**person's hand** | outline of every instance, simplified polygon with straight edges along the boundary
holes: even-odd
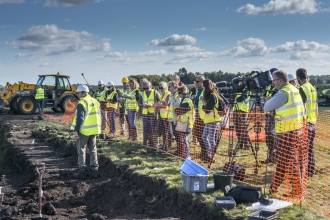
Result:
[[[161,104],[163,105],[167,105],[167,102],[166,101],[162,101]]]
[[[79,140],[79,134],[76,130],[74,133],[74,136],[75,140]]]
[[[118,94],[121,94],[122,92],[118,87],[116,90]]]

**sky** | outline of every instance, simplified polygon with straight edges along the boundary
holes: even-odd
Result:
[[[112,81],[117,85],[121,84],[121,77],[138,74],[173,74],[183,67],[189,72],[206,72],[219,71],[235,73],[256,70],[268,70],[275,67],[294,74],[298,68],[306,68],[309,75],[330,75],[330,0],[177,0],[0,0],[0,85],[22,81],[28,83],[36,83],[38,75],[59,73],[71,76],[71,83],[85,83],[82,73],[90,84],[95,85],[100,80],[107,82]]]

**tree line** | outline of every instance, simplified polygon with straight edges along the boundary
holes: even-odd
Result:
[[[180,68],[179,71],[174,73],[175,74],[176,74],[180,77],[181,81],[185,83],[186,84],[193,84],[196,77],[196,76],[200,75],[204,75],[206,79],[207,78],[210,79],[214,82],[225,81],[230,81],[235,77],[247,74],[250,72],[242,73],[240,72],[236,73],[224,72],[220,70],[218,71],[200,73],[202,72],[189,72],[184,68]],[[131,78],[135,79],[139,82],[142,78],[146,78],[151,82],[153,86],[156,86],[162,81],[168,82],[172,80],[172,78],[173,74],[167,74],[166,76],[164,73],[160,75],[155,74],[151,75],[139,74],[141,75],[130,75],[129,78]],[[329,88],[330,88],[330,75],[310,75],[309,78],[309,82],[313,85],[320,89]]]

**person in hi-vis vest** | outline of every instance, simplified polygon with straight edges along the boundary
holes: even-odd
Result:
[[[267,162],[274,162],[275,138],[274,140],[274,122],[275,124],[274,117],[274,111],[270,112],[265,113],[266,120],[265,127],[266,140],[266,144],[268,148],[268,153],[267,158],[268,158]],[[274,87],[274,86],[275,85],[271,84],[270,85],[266,87],[265,91],[262,98],[262,99],[265,104],[265,100],[267,97],[271,97],[275,95],[277,91]],[[272,68],[268,71],[272,74],[275,71],[279,69],[275,68]]]
[[[237,93],[236,97],[236,101],[237,103],[233,105],[233,117],[236,134],[237,137],[239,142],[239,146],[238,147],[245,150],[249,150],[251,148],[250,139],[248,133],[248,117],[250,101],[249,91],[247,97],[245,97],[247,90],[245,87],[241,92]],[[244,82],[240,81],[239,83],[240,85]]]
[[[307,152],[307,148],[302,143],[302,131],[305,115],[305,111],[301,96],[300,96],[299,91],[296,87],[289,83],[288,76],[286,72],[282,70],[278,70],[272,73],[273,79],[273,85],[278,92],[272,97],[267,97],[265,100],[264,111],[266,112],[275,111],[275,128],[274,126],[276,144],[275,159],[276,168],[272,180],[270,187],[270,192],[276,194],[278,191],[280,186],[285,179],[286,181],[286,185],[291,185],[291,192],[290,196],[294,196],[299,198],[303,198],[305,190],[307,177]]]
[[[223,114],[224,106],[221,104],[224,102],[218,93],[216,88],[211,80],[207,79],[203,81],[204,92],[203,93],[203,99],[202,101],[204,104],[201,111],[204,111],[205,113],[203,117],[203,121],[205,125],[203,131],[202,135],[202,139],[206,148],[206,154],[207,152],[206,158],[201,158],[206,162],[213,162],[215,152],[216,142],[216,137],[219,132],[221,117]]]
[[[129,82],[130,89],[128,92],[124,93],[120,89],[116,89],[120,97],[125,99],[125,106],[127,111],[128,131],[129,131],[128,136],[128,140],[131,141],[137,141],[137,137],[138,137],[136,121],[137,119],[137,114],[139,110],[138,101],[140,99],[141,93],[139,89],[139,85],[137,81],[133,79],[130,79]]]
[[[72,175],[76,178],[85,178],[87,173],[86,172],[87,165],[86,164],[86,149],[87,147],[90,155],[90,164],[91,174],[94,178],[98,176],[98,169],[99,165],[98,162],[96,142],[96,138],[101,132],[101,114],[100,105],[98,101],[94,98],[89,95],[89,88],[85,85],[79,85],[77,89],[76,93],[80,100],[79,100],[76,111],[75,116],[72,123],[71,128],[74,132],[74,136],[77,142],[78,166],[78,171]]]
[[[107,114],[105,114],[106,109],[105,96],[107,90],[105,86],[103,81],[101,80],[99,80],[98,83],[98,89],[96,93],[96,100],[99,101],[101,110],[104,113],[102,119],[102,123],[101,128],[103,133],[104,133],[107,127]]]
[[[125,98],[121,97],[119,100],[119,116],[120,126],[121,132],[120,130],[120,135],[125,135],[125,119],[128,120],[127,117],[127,115],[125,113],[126,108],[125,105]],[[120,89],[123,94],[127,93],[130,89],[129,82],[129,78],[127,77],[123,77],[121,82],[122,82],[123,87]]]
[[[300,94],[305,107],[306,115],[305,122],[306,120],[307,137],[306,144],[308,147],[308,165],[307,169],[309,178],[315,174],[316,171],[315,164],[314,139],[316,134],[316,124],[318,113],[317,92],[314,86],[308,82],[307,70],[303,68],[299,68],[296,72],[296,76],[299,83],[300,84],[299,91]]]
[[[44,89],[39,85],[37,85],[37,88],[35,97],[37,108],[38,108],[39,114],[43,114],[43,110],[44,94]]]
[[[175,130],[175,129],[177,117],[175,111],[175,107],[176,109],[179,105],[180,106],[181,99],[178,94],[177,90],[178,86],[176,82],[175,81],[172,81],[168,82],[168,89],[171,93],[170,97],[169,98],[168,114],[167,118],[168,122],[168,129],[166,132],[166,145],[167,149],[164,149],[167,151],[172,149],[172,141],[173,139],[177,140],[178,138],[177,134],[179,133]]]
[[[175,154],[180,157],[184,159],[186,158],[190,158],[190,147],[188,138],[190,133],[191,133],[194,125],[195,115],[195,110],[191,98],[190,100],[189,92],[188,88],[184,85],[183,86],[179,86],[177,89],[178,94],[181,99],[181,102],[179,107],[175,109],[175,113],[177,114],[177,123],[179,122],[183,123],[187,123],[187,130],[185,131],[177,131],[177,150]]]
[[[166,151],[169,147],[170,143],[168,142],[169,138],[167,137],[168,133],[168,120],[167,122],[168,117],[169,105],[169,100],[171,93],[172,92],[168,91],[168,86],[166,82],[163,81],[159,83],[160,100],[161,99],[159,103],[156,103],[156,115],[159,125],[158,130],[159,128],[158,134],[158,138],[162,137],[162,144],[160,145],[161,149]]]
[[[118,95],[115,87],[113,81],[112,83],[111,81],[106,84],[108,90],[106,92],[105,96],[106,106],[106,110],[108,121],[110,125],[109,132],[110,136],[115,136],[116,134],[116,113],[118,106]]]
[[[144,108],[142,109],[143,131],[143,145],[145,146],[156,147],[157,142],[156,139],[154,132],[156,122],[155,109],[155,103],[159,102],[160,100],[160,96],[159,92],[154,89],[151,88],[151,83],[148,81],[144,81],[142,84],[143,91],[141,96],[138,102],[139,107]]]

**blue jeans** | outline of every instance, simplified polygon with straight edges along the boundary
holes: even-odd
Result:
[[[206,148],[207,154],[208,157],[211,158],[215,152],[216,140],[217,128],[219,125],[219,123],[217,122],[211,122],[213,123],[209,123],[205,124],[203,132],[202,137],[203,142]]]
[[[128,121],[129,127],[134,128],[136,128],[136,121],[137,111],[135,110],[129,110],[127,111],[128,115],[127,113],[128,117]]]
[[[36,105],[39,111],[40,114],[43,110],[43,101],[45,100],[41,99],[39,101],[37,98],[36,103]]]

